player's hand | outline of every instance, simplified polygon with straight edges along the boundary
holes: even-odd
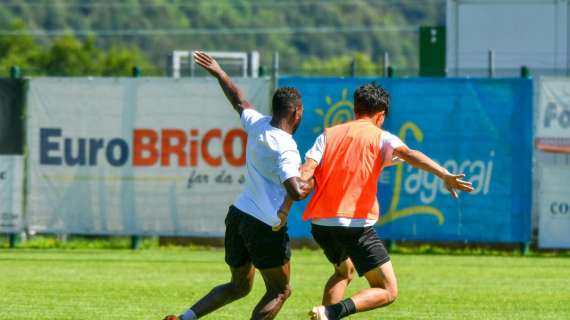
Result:
[[[280,222],[277,226],[273,226],[272,229],[274,231],[279,231],[287,222],[288,214],[289,213],[283,210],[281,208],[278,212],[278,216],[280,220]]]
[[[474,190],[471,182],[461,179],[465,177],[465,174],[456,174],[446,173],[443,178],[444,183],[446,188],[451,194],[454,198],[458,198],[457,190],[465,191],[466,192],[470,192]]]
[[[193,53],[193,57],[195,62],[202,67],[212,75],[217,76],[223,73],[223,70],[219,65],[216,60],[209,55],[204,52],[200,51],[194,51]]]

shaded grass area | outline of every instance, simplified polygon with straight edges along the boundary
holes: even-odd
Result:
[[[522,256],[521,251],[517,244],[509,245],[500,244],[494,245],[490,244],[454,243],[447,244],[443,243],[428,243],[399,241],[390,251],[391,253],[406,254],[460,255],[510,256]],[[107,236],[70,236],[64,240],[54,235],[38,235],[26,241],[18,241],[16,249],[69,249],[73,250],[92,249],[129,249],[131,245],[131,237]],[[182,247],[193,249],[206,249],[223,245],[223,241],[210,241],[200,238],[193,241],[185,238],[183,246],[174,241],[169,244],[161,246],[158,237],[142,237],[139,245],[139,249],[157,249],[161,247]],[[528,251],[527,256],[562,257],[570,257],[570,250],[538,250],[535,246]],[[5,249],[9,247],[8,241],[0,238],[0,249]],[[312,241],[308,239],[300,244],[301,248],[303,244]],[[310,247],[318,248],[315,244]]]
[[[101,236],[97,237],[81,236],[71,236],[66,239],[51,235],[41,235],[39,236],[35,236],[25,241],[19,239],[16,246],[17,249],[128,249],[131,245],[131,241],[130,237],[117,237]],[[140,248],[143,249],[158,248],[158,239],[153,237],[141,238]],[[0,243],[0,248],[9,248],[8,240]]]
[[[0,319],[161,319],[165,314],[181,312],[213,287],[229,279],[227,268],[223,261],[223,249],[164,248],[137,251],[123,250],[38,250],[32,249],[0,250]],[[400,296],[395,304],[380,310],[354,315],[352,319],[570,319],[570,259],[557,257],[452,256],[437,255],[392,254],[393,261],[399,281]],[[320,301],[322,288],[332,269],[320,251],[294,250],[293,255],[292,280],[293,294],[277,319],[305,319],[309,308]],[[247,319],[258,299],[262,296],[264,287],[261,278],[257,275],[255,287],[249,296],[211,315],[206,319]],[[364,279],[356,279],[349,289],[349,293],[367,287]]]

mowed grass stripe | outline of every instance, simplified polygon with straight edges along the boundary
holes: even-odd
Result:
[[[228,280],[229,274],[223,260],[223,250],[178,249],[156,249],[133,252],[126,250],[0,250],[0,319],[161,319],[165,314],[182,311],[216,285]],[[380,310],[354,315],[351,319],[570,319],[570,258],[542,258],[510,257],[422,255],[392,255],[399,282],[400,297],[395,304]],[[306,319],[306,313],[312,305],[319,303],[323,286],[332,269],[320,251],[296,250],[293,254],[292,295],[277,319]],[[211,319],[248,319],[251,311],[264,290],[262,279],[257,275],[255,287],[249,296],[207,317]],[[358,278],[350,285],[349,293],[366,287],[366,280]]]

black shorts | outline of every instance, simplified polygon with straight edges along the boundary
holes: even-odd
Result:
[[[291,252],[289,244],[289,239],[286,226],[275,232],[270,226],[242,211],[232,205],[229,209],[225,222],[226,227],[225,236],[225,260],[228,265],[235,268],[241,267],[250,262],[258,269],[267,269],[281,266],[290,260]]]
[[[359,276],[362,276],[369,271],[391,260],[388,253],[373,227],[336,227],[323,226],[312,224],[312,235],[316,241],[323,250],[328,260],[333,264],[338,265],[349,257],[353,263]]]

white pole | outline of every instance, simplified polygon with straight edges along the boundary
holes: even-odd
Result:
[[[390,65],[389,54],[387,51],[385,52],[384,53],[384,76],[387,77],[388,77],[388,69]]]

